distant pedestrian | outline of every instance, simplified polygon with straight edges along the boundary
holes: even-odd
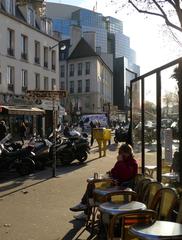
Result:
[[[22,121],[20,125],[20,127],[19,132],[22,143],[24,146],[24,140],[26,136],[26,128],[27,130],[25,123]]]
[[[90,124],[91,130],[91,140],[90,143],[92,147],[94,141],[93,134],[93,129],[96,128],[96,124],[94,124],[91,120]]]
[[[0,123],[0,140],[1,140],[6,136],[7,128],[5,123],[6,122],[2,120]]]

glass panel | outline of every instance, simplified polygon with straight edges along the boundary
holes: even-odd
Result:
[[[179,109],[178,88],[176,78],[175,80],[174,69],[178,66],[176,65],[162,71],[161,74],[161,106],[162,110],[161,121],[161,133],[162,155],[162,163],[163,163],[162,167],[162,171],[163,175],[167,170],[167,172],[171,171],[169,166],[171,166],[173,161],[174,152],[178,151],[179,147],[178,127],[179,113]],[[176,163],[174,165],[174,171],[178,173],[178,167]],[[166,183],[166,179],[162,177],[162,181]]]
[[[132,132],[133,148],[136,158],[138,161],[140,168],[141,166],[141,126],[140,128],[141,124],[141,80],[132,83]]]
[[[145,88],[144,93],[144,120],[145,118],[144,125],[144,138],[145,158],[145,166],[146,168],[146,165],[149,170],[150,166],[157,166],[157,151],[156,130],[156,111],[157,113],[156,104],[156,74],[154,74],[150,76],[145,78],[144,81]],[[152,177],[156,178],[156,171],[155,171]]]

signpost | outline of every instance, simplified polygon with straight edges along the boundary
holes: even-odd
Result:
[[[62,99],[60,98],[66,97],[67,93],[67,92],[63,90],[57,91],[49,91],[39,90],[41,91],[28,90],[27,93],[27,97],[30,98],[37,100],[45,99],[50,100],[52,100],[53,112],[53,137],[54,141],[53,148],[53,157],[52,176],[55,177],[56,177],[56,115],[55,104],[55,100]]]

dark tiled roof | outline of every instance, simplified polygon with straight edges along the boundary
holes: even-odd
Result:
[[[69,59],[83,58],[86,57],[94,56],[98,56],[91,46],[90,46],[84,38],[81,38],[81,39],[69,57]]]

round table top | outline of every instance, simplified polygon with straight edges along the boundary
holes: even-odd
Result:
[[[146,209],[146,205],[143,203],[135,201],[131,201],[131,202],[126,203],[122,203],[106,202],[104,203],[99,205],[99,208],[101,212],[106,213],[110,215],[114,215],[116,214],[129,212],[131,211],[144,210]]]
[[[113,193],[119,191],[119,190],[124,191],[132,191],[132,189],[130,188],[123,188],[119,186],[114,186],[112,187],[100,189],[95,189],[93,190],[95,194],[99,195],[100,196],[104,196],[108,194],[109,193]]]
[[[165,221],[157,221],[152,224],[147,225],[143,223],[144,224],[140,223],[135,225],[131,227],[129,231],[138,237],[142,237],[142,239],[150,240],[157,239],[182,239],[182,224],[177,223],[173,222]]]
[[[166,173],[162,174],[162,177],[165,177],[169,179],[174,179],[174,180],[178,178],[178,174],[173,172],[168,172],[170,173]]]

